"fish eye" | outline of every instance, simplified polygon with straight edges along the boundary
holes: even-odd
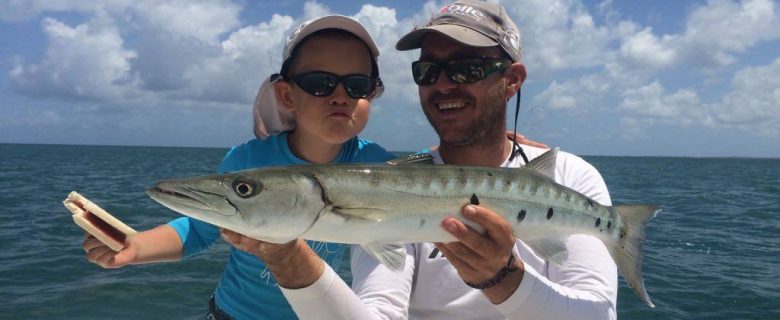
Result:
[[[238,180],[233,183],[233,190],[239,197],[243,198],[247,198],[252,196],[255,192],[255,187],[254,182],[241,180]]]

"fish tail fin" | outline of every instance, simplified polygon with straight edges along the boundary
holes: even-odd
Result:
[[[642,247],[642,243],[645,238],[645,227],[649,220],[654,217],[660,212],[660,207],[651,205],[617,205],[613,207],[621,217],[624,227],[620,232],[620,236],[617,247],[615,247],[612,255],[618,267],[628,284],[640,298],[645,303],[651,307],[655,307],[646,290],[642,273],[642,264],[644,257]]]

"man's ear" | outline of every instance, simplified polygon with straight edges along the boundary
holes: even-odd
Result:
[[[506,92],[507,96],[507,99],[511,98],[520,88],[520,87],[525,80],[527,76],[525,66],[521,63],[517,62],[509,66],[504,72],[505,76],[507,80],[507,88]]]
[[[292,94],[292,89],[291,85],[287,82],[283,80],[279,80],[274,83],[274,90],[277,101],[282,105],[282,107],[294,113]]]

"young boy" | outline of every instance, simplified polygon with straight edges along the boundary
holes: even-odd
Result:
[[[255,103],[255,133],[260,138],[232,148],[226,155],[218,169],[220,173],[260,167],[312,163],[382,162],[393,157],[377,144],[357,137],[367,123],[371,100],[379,96],[382,90],[377,64],[378,49],[365,28],[356,21],[342,16],[326,16],[301,24],[288,38],[283,55],[284,62],[279,74],[269,77],[262,86]],[[257,241],[224,230],[223,237],[233,245],[224,273],[209,304],[208,319],[257,318],[279,319],[296,318],[294,313],[280,291],[266,264],[245,250]],[[132,264],[177,260],[204,251],[220,237],[220,230],[216,227],[186,216],[128,238],[125,249],[119,252],[112,251],[93,237],[87,237],[82,244],[89,260],[105,268],[117,268]],[[338,268],[345,246],[341,244],[294,241],[288,245],[307,245],[333,268]]]

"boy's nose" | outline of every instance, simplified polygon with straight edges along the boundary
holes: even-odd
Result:
[[[350,104],[350,98],[347,94],[344,85],[340,83],[338,84],[329,98],[329,105],[346,106]]]

